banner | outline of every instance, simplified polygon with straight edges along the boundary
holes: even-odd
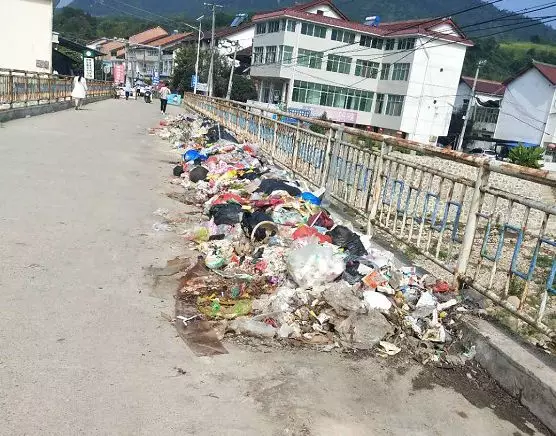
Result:
[[[113,66],[113,69],[114,83],[118,84],[123,84],[125,80],[125,68],[124,64],[118,64]]]
[[[84,78],[87,79],[94,79],[94,58],[89,57],[85,57],[84,60]]]

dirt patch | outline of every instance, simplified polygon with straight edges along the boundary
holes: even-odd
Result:
[[[413,391],[424,390],[432,390],[436,386],[452,389],[463,396],[477,408],[490,408],[498,418],[512,423],[524,434],[532,436],[536,434],[550,435],[554,434],[547,428],[532,414],[514,398],[507,393],[493,380],[489,376],[484,369],[475,363],[469,363],[464,366],[447,369],[432,367],[426,367],[412,381]]]

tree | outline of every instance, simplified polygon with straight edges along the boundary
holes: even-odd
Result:
[[[257,92],[253,83],[251,79],[241,75],[234,75],[231,93],[231,100],[245,102],[248,100],[257,100]]]
[[[310,128],[310,130],[316,133],[323,134],[326,132],[326,128],[320,125],[316,124],[311,124],[309,128]],[[328,119],[325,111],[318,119],[322,121],[330,122],[329,121]]]
[[[508,156],[511,162],[515,164],[531,168],[539,169],[543,165],[539,162],[543,157],[544,149],[540,147],[526,147],[520,144],[518,146],[511,149]]]

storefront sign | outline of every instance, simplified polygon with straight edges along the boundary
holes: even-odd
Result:
[[[84,60],[84,78],[87,79],[94,79],[94,58],[89,57],[85,57]]]

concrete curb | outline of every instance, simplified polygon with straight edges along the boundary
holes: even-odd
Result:
[[[556,373],[552,367],[528,349],[528,347],[487,321],[467,315],[463,320],[464,337],[474,343],[476,347],[476,354],[475,358],[484,369],[511,395],[515,397],[552,431],[556,433]]]
[[[6,122],[21,118],[25,118],[28,116],[35,116],[69,109],[73,107],[73,101],[68,100],[57,102],[23,107],[3,110],[0,110],[0,122]],[[110,94],[109,96],[100,96],[87,98],[84,103],[85,105],[96,102],[112,98]]]

